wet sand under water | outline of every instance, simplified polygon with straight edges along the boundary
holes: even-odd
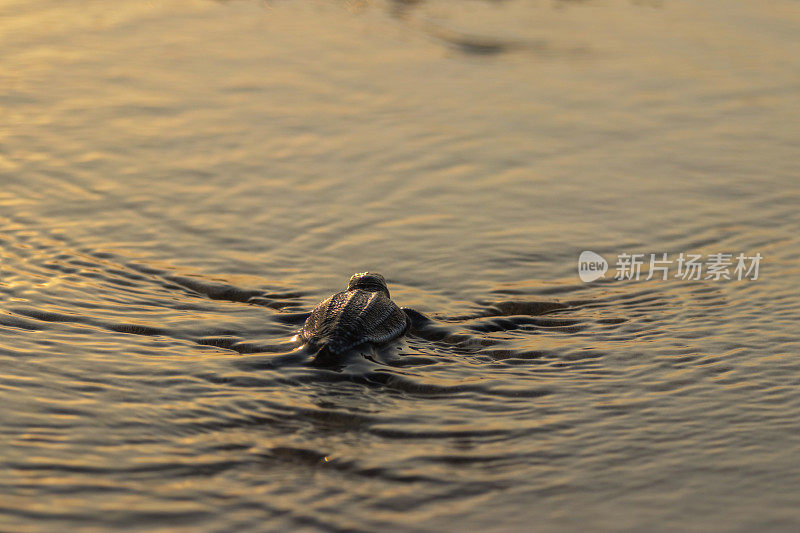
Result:
[[[450,531],[456,526],[493,531],[796,531],[800,523],[798,304],[800,87],[797,2],[418,2],[90,2],[78,4],[37,0],[0,2],[0,445],[0,528],[4,531],[106,530],[247,531]],[[363,269],[384,273],[395,302],[426,314],[432,322],[387,347],[365,347],[338,367],[316,368],[292,338],[313,306]],[[758,280],[615,280],[613,260],[620,253],[762,254]],[[585,284],[577,276],[577,257],[588,249],[613,262],[605,279]]]

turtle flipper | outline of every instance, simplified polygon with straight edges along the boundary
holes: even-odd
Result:
[[[401,309],[405,314],[408,320],[409,326],[408,330],[419,330],[432,323],[432,320],[423,314],[415,310],[410,308],[402,307]]]

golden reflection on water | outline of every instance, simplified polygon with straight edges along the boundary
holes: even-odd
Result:
[[[547,529],[646,529],[656,523],[675,529],[796,529],[796,406],[797,236],[798,12],[795,2],[498,2],[90,2],[0,1],[0,333],[0,473],[0,529],[116,529],[121,527],[207,529],[451,530],[453,524],[527,531],[533,519]],[[397,302],[431,315],[436,329],[428,338],[413,335],[335,371],[297,364],[297,318],[359,270],[385,272]],[[750,284],[578,282],[574,259],[581,252],[760,252],[768,258],[762,278]]]

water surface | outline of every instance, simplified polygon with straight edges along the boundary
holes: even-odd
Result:
[[[798,3],[790,1],[622,2],[399,2],[70,2],[0,1],[0,514],[0,529],[11,531],[139,529],[193,531],[448,531],[457,526],[492,531],[795,531],[800,525],[798,292],[800,248]],[[292,338],[310,308],[368,268],[385,274],[396,302],[428,314],[431,326],[386,347],[366,350],[337,368],[312,368]],[[583,249],[614,259],[619,253],[759,253],[764,257],[757,281],[621,280],[581,283],[575,267]]]

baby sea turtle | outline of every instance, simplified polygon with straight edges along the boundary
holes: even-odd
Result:
[[[408,331],[414,320],[425,319],[422,315],[410,309],[401,309],[390,298],[390,294],[383,276],[372,272],[355,273],[350,279],[346,290],[332,295],[318,304],[306,320],[299,336],[312,349],[318,350],[315,361],[323,364],[334,361],[338,356],[359,345],[366,343],[383,343],[396,339]]]

